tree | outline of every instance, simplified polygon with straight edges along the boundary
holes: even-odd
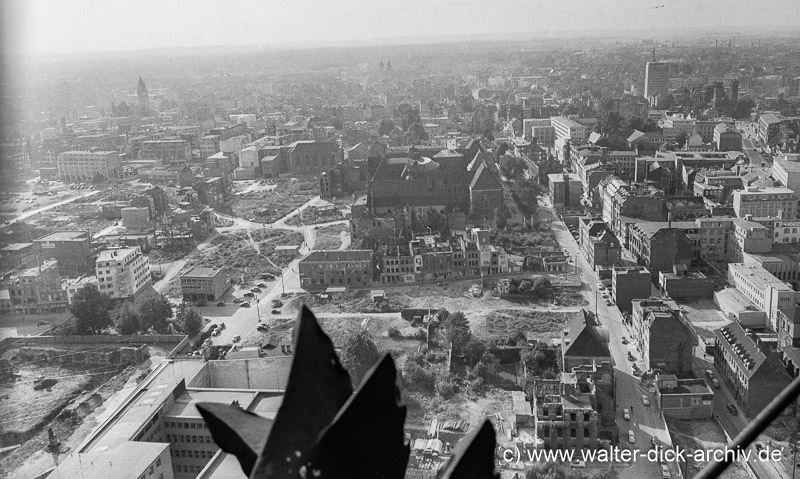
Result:
[[[379,136],[384,136],[388,135],[393,131],[395,127],[394,122],[390,119],[381,120],[379,128]]]
[[[354,385],[359,385],[368,371],[376,362],[379,358],[378,348],[372,339],[368,331],[364,330],[349,336],[345,341],[341,351],[341,362],[350,374]]]
[[[464,353],[466,364],[471,367],[478,363],[484,355],[486,351],[486,348],[483,341],[473,338],[467,342],[464,349]]]
[[[445,238],[449,237],[449,229],[447,215],[438,211],[434,208],[426,208],[425,210],[412,216],[412,227],[415,232],[421,232],[425,231],[429,228],[432,233],[438,233]]]
[[[435,391],[437,395],[444,399],[449,399],[455,395],[458,390],[458,385],[453,375],[448,372],[442,372],[436,377],[435,386]]]
[[[677,142],[679,148],[683,148],[685,145],[688,138],[688,133],[684,130],[680,130],[676,135],[676,144]]]
[[[167,332],[168,328],[167,320],[171,317],[173,312],[171,303],[162,295],[160,295],[144,302],[140,307],[139,311],[143,328],[148,328],[152,327],[158,333],[163,334]]]
[[[111,299],[107,294],[100,292],[95,285],[89,284],[78,290],[74,297],[70,310],[77,320],[76,327],[77,334],[97,334],[105,328],[113,324],[109,311],[113,305]]]
[[[195,308],[188,308],[183,315],[183,331],[190,337],[194,337],[203,329],[203,317]]]
[[[531,290],[533,294],[540,298],[548,298],[553,297],[554,289],[551,283],[548,278],[539,277],[534,280]]]
[[[448,343],[452,343],[454,351],[460,354],[463,352],[468,342],[472,339],[472,335],[468,321],[464,314],[459,311],[450,315],[444,323],[444,336]]]
[[[434,393],[435,381],[436,379],[434,375],[414,361],[406,361],[404,367],[402,376],[407,388],[410,390],[415,390],[430,393]]]
[[[507,220],[503,212],[500,208],[496,208],[494,212],[495,224],[498,229],[505,229],[507,225]]]
[[[475,368],[475,374],[479,377],[483,379],[484,383],[491,382],[496,376],[499,370],[499,361],[493,353],[486,352],[478,363]]]
[[[131,335],[136,333],[141,330],[141,325],[140,320],[138,315],[134,313],[129,313],[126,311],[122,318],[118,327],[117,328],[118,332],[123,335]]]

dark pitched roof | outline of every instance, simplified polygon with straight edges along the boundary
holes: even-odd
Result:
[[[487,168],[485,163],[481,163],[476,171],[474,176],[470,184],[470,190],[497,190],[502,189],[502,185],[498,179],[493,175],[491,171]]]
[[[567,322],[567,330],[564,340],[569,339],[569,343],[566,347],[564,354],[566,356],[595,357],[610,357],[607,339],[603,337],[598,327],[587,311],[583,310],[582,314],[572,316]]]

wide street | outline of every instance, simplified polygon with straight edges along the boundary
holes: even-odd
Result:
[[[643,455],[651,448],[650,440],[654,437],[661,443],[671,447],[672,443],[654,394],[644,389],[640,384],[639,378],[633,375],[631,364],[627,359],[627,351],[631,352],[638,361],[640,356],[632,345],[631,336],[623,322],[623,318],[616,306],[608,306],[597,289],[597,284],[601,282],[580,252],[578,244],[562,221],[555,221],[551,226],[561,247],[567,250],[580,271],[583,283],[582,291],[588,303],[587,309],[594,311],[596,307],[601,326],[607,329],[609,336],[609,347],[615,372],[617,416],[621,448],[638,449]],[[658,477],[660,473],[660,464],[642,458],[628,467],[618,468],[619,477],[635,479],[646,477]],[[669,465],[673,477],[679,477],[676,464]],[[548,198],[539,198],[540,206],[549,207],[550,203]],[[628,430],[634,431],[635,444],[630,444],[628,438]],[[623,418],[623,409],[629,409],[631,416],[630,422]],[[644,406],[641,395],[647,395],[651,406]],[[629,340],[628,346],[622,343],[623,336]],[[639,362],[640,369],[645,369],[643,363]]]

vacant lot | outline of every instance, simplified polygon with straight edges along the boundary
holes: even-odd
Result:
[[[303,240],[302,233],[267,229],[249,233],[245,232],[226,235],[221,235],[213,241],[214,246],[203,251],[194,251],[188,256],[183,272],[195,266],[215,268],[225,268],[226,275],[233,280],[246,283],[259,278],[262,273],[278,271],[287,265],[290,259],[273,255],[276,246],[286,244],[300,244]]]
[[[293,180],[282,180],[277,183],[274,189],[266,190],[250,191],[241,195],[234,196],[231,205],[231,213],[235,216],[260,222],[271,223],[276,221],[285,216],[318,194],[318,183],[313,180]]]
[[[324,227],[319,229],[316,234],[316,241],[314,249],[319,250],[324,250],[339,249],[342,245],[342,233],[347,234],[349,230],[347,225],[341,224],[343,225],[333,225]]]
[[[673,443],[682,449],[687,449],[689,455],[695,450],[711,450],[720,449],[728,445],[726,439],[718,425],[711,420],[700,420],[686,421],[669,419],[668,424]],[[733,464],[727,468],[720,477],[728,479],[745,479],[749,477],[746,471],[737,464]],[[707,464],[690,461],[689,466],[689,472],[688,477],[693,477]]]
[[[500,336],[508,337],[518,333],[534,332],[539,334],[541,338],[553,338],[558,337],[564,327],[568,315],[582,313],[567,313],[544,311],[535,311],[520,309],[505,309],[495,311],[482,315],[476,315],[471,312],[467,311],[473,333],[477,336],[487,339]]]

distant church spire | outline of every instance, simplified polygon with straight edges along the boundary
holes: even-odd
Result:
[[[138,82],[137,89],[137,93],[139,105],[140,112],[143,116],[149,112],[149,95],[148,90],[141,76],[140,75]]]
[[[652,52],[652,62],[654,62],[655,64],[656,60],[655,47],[653,47]]]

